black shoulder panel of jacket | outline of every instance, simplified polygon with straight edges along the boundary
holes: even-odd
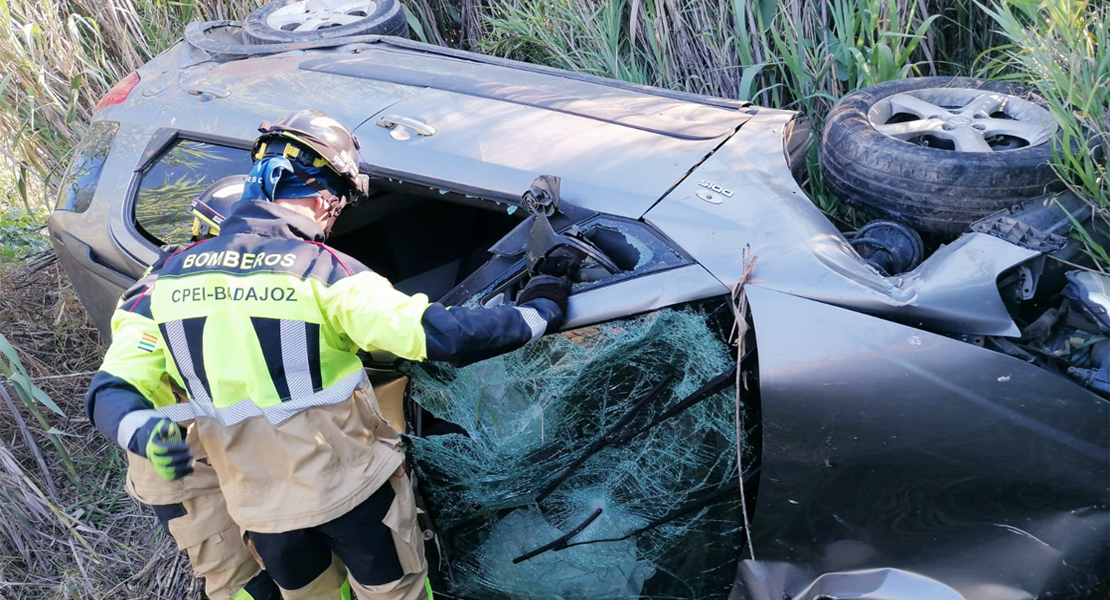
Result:
[[[194,245],[169,257],[160,273],[161,277],[170,278],[205,273],[224,273],[238,276],[265,272],[290,274],[302,279],[312,277],[330,285],[343,278],[369,269],[356,260],[319,242],[290,238],[266,236],[246,232],[231,234],[225,234]]]
[[[138,281],[131,287],[124,292],[121,297],[118,309],[136,313],[144,316],[148,318],[152,318],[150,297],[150,292],[154,285],[157,279],[157,272],[149,274]]]
[[[313,242],[309,242],[317,245],[327,250],[337,262],[340,266],[340,270],[346,271],[353,275],[363,272],[373,272],[370,268],[366,266],[356,259],[347,254],[321,243]]]

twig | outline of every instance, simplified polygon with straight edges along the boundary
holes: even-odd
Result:
[[[57,256],[50,248],[28,258],[33,259],[27,263],[27,269],[24,275],[25,277],[40,271],[53,264],[57,261]]]
[[[1088,266],[1085,266],[1068,261],[1052,255],[1053,254],[1046,254],[1045,257],[1056,261],[1071,267],[1088,271],[1093,272],[1102,272],[1100,267],[1097,264],[1095,269]]]
[[[748,306],[744,285],[749,281],[757,259],[750,255],[750,246],[745,246],[742,254],[743,274],[732,290],[732,307],[735,321],[733,331],[736,335],[737,353],[735,417],[737,464],[739,479],[739,490],[745,531],[750,557],[755,562],[754,550],[748,514],[744,484],[741,408],[743,384],[743,371],[740,365],[745,353],[745,339],[748,328],[747,320]]]
[[[59,523],[69,532],[73,539],[75,539],[91,553],[96,553],[91,544],[78,532],[73,523],[79,523],[43,494],[30,480],[26,480],[31,490],[41,501],[46,509],[53,513]]]
[[[71,538],[68,543],[73,555],[79,570],[84,578],[86,589],[94,589],[95,587],[91,580],[76,546]]]
[[[78,377],[93,375],[99,371],[86,371],[82,372],[59,375],[43,376],[30,378],[31,381],[36,381],[60,379]]]
[[[26,444],[34,456],[34,458],[44,476],[46,485],[53,497],[58,497],[58,492],[55,484],[46,464],[40,449],[34,439],[26,423],[4,385],[5,378],[0,375],[0,393],[12,414],[20,430]]]

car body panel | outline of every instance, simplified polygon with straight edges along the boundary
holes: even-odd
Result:
[[[121,122],[103,165],[93,200],[86,211],[80,212],[57,210],[51,213],[47,220],[52,242],[61,263],[74,284],[75,289],[99,332],[106,340],[112,311],[121,293],[134,281],[138,279],[144,269],[158,257],[154,248],[143,248],[139,259],[124,249],[106,224],[119,218],[112,215],[118,211],[125,197],[119,190],[128,190],[135,162],[149,135],[146,129]]]
[[[749,116],[737,110],[720,108],[592,82],[579,81],[508,67],[454,59],[426,53],[416,53],[375,43],[346,58],[322,57],[305,60],[299,65],[302,70],[337,74],[369,80],[399,84],[418,89],[430,89],[566,114],[688,140],[710,140],[729,134]]]
[[[177,75],[173,85],[154,95],[144,85],[140,96],[160,99],[164,104],[150,124],[252,140],[260,119],[275,120],[292,109],[312,106],[350,126],[362,144],[363,162],[383,171],[472,186],[516,199],[531,183],[541,166],[547,173],[563,174],[563,196],[581,207],[637,218],[751,116],[741,111],[705,105],[499,66],[448,60],[434,55],[362,45],[329,54],[295,52],[222,63],[200,63]],[[436,134],[398,141],[373,120],[387,111],[435,126]],[[503,82],[496,89],[481,80]],[[135,101],[130,111],[150,103]],[[496,146],[483,142],[488,138],[501,140]],[[159,80],[149,85],[163,88]]]
[[[712,140],[685,140],[565,113],[544,111],[524,105],[437,90],[427,90],[389,108],[388,113],[423,121],[437,129],[432,136],[413,135],[404,141],[391,138],[390,131],[369,121],[354,131],[361,142],[363,161],[389,172],[404,172],[425,181],[443,181],[491,191],[494,197],[517,200],[539,175],[549,174],[561,176],[561,199],[580,207],[637,219],[721,142]]]
[[[183,67],[205,61],[224,61],[296,51],[326,50],[362,52],[370,48],[403,50],[433,58],[450,58],[456,66],[463,63],[507,67],[518,73],[542,74],[566,82],[582,82],[659,97],[728,109],[738,109],[750,106],[752,102],[650,86],[586,73],[573,71],[421,42],[405,38],[372,34],[288,44],[243,44],[239,21],[194,22],[187,25],[184,37],[187,43],[174,46],[145,65],[171,65]],[[167,61],[161,61],[162,57],[172,57]]]
[[[756,260],[751,278],[765,287],[921,326],[964,334],[1015,336],[1019,334],[998,293],[996,279],[1001,272],[1040,253],[982,234],[967,234],[932,255],[913,272],[893,277],[884,276],[864,261],[823,213],[811,202],[792,177],[783,149],[783,130],[796,113],[761,108],[728,142],[643,217],[667,235],[730,288],[742,277],[745,246]],[[725,191],[715,193],[709,185]]]
[[[130,275],[121,273],[114,268],[103,264],[88,241],[79,239],[62,229],[55,229],[50,236],[58,259],[69,277],[81,303],[86,307],[115,307],[122,293],[135,281]],[[88,311],[95,328],[107,339],[106,332],[110,330],[111,311]],[[53,227],[58,227],[56,218]]]
[[[751,306],[759,355],[763,450],[758,498],[752,523],[754,557],[741,563],[734,598],[778,598],[859,597],[878,582],[912,575],[939,583],[890,589],[867,598],[997,600],[1061,595],[1081,597],[1105,578],[1110,542],[1110,429],[1110,403],[1069,381],[1010,357],[953,339],[755,285],[745,287]],[[814,580],[825,574],[841,574],[818,585]],[[873,569],[891,569],[887,577],[877,579]]]
[[[700,265],[690,265],[657,272],[574,294],[570,298],[565,329],[570,329],[663,308],[683,303],[726,294],[728,289]]]
[[[561,198],[580,207],[636,219],[751,116],[737,110],[728,110],[585,82],[562,80],[545,75],[496,66],[373,48],[355,58],[333,59],[318,58],[303,62],[302,68],[329,73],[341,73],[370,81],[400,81],[420,91],[390,107],[387,113],[431,125],[435,133],[395,139],[372,119],[356,129],[365,162],[388,173],[404,172],[426,181],[445,181],[486,190],[496,197],[516,200],[540,173],[561,176]]]

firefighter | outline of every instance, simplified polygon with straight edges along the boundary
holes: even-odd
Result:
[[[214,471],[207,461],[194,427],[184,428],[187,432],[184,439],[194,458],[192,476],[177,481],[164,479],[149,460],[127,453],[128,465],[125,487],[136,500],[151,507],[159,521],[175,541],[178,548],[186,551],[195,576],[204,579],[206,596],[211,600],[277,600],[281,595],[273,581],[261,567],[242,538],[242,531],[230,518]],[[246,176],[232,176],[213,183],[192,204],[194,242],[218,235],[219,225],[241,193]],[[152,390],[152,405],[172,404],[184,393],[166,373],[157,389]],[[164,246],[160,257],[147,273],[159,269],[168,257],[182,246]],[[341,597],[337,588],[331,597]]]
[[[191,204],[191,213],[194,217],[192,229],[192,241],[197,242],[219,235],[220,227],[233,208],[235,203],[241,198],[244,185],[247,179],[247,175],[232,175],[218,180],[211,185],[195,200]]]
[[[176,441],[177,423],[193,420],[235,522],[242,527],[285,598],[312,598],[311,591],[332,565],[332,552],[346,565],[353,594],[362,600],[431,598],[423,542],[399,436],[383,418],[356,350],[381,350],[409,360],[446,360],[462,365],[514,350],[557,328],[563,322],[570,287],[565,277],[533,276],[512,306],[472,309],[430,303],[424,294],[409,296],[395,290],[387,280],[350,257],[322,244],[341,209],[361,191],[358,143],[345,127],[318,111],[302,109],[272,124],[263,123],[252,151],[255,161],[241,200],[221,226],[221,236],[194,245],[170,257],[159,274],[132,287],[113,320],[113,342],[89,389],[89,413],[96,427],[135,454],[147,457],[164,476],[187,481],[194,460],[187,445]],[[188,402],[157,404],[150,395],[166,373],[187,392]]]

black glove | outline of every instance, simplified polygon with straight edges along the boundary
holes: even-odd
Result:
[[[581,253],[567,246],[559,246],[546,255],[538,265],[537,272],[543,275],[549,275],[557,277],[566,277],[571,275],[577,270],[581,263],[582,259]]]
[[[522,305],[532,300],[545,299],[554,303],[559,309],[560,317],[566,314],[570,292],[570,285],[568,277],[558,277],[551,275],[536,275],[529,280],[518,296],[517,303]]]

